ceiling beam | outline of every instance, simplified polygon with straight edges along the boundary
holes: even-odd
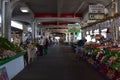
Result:
[[[47,28],[66,28],[68,27],[64,25],[60,26],[62,25],[52,25],[50,26],[42,26],[42,27]],[[38,25],[38,28],[40,26],[41,27],[41,25]]]
[[[37,22],[37,23],[42,22],[52,22],[56,21],[69,22],[79,22],[80,20],[79,16],[78,18],[36,18]]]
[[[86,2],[87,1],[83,1],[77,9],[74,14],[74,15],[78,13],[80,10],[81,8],[82,10],[82,6],[83,8],[85,4]]]
[[[57,0],[57,17],[60,17],[62,8],[63,6],[63,0]]]
[[[58,17],[57,14],[53,14],[43,13],[36,13],[34,16],[37,18],[43,18],[54,17]],[[60,13],[59,17],[63,17],[61,18],[65,17],[63,18],[67,17],[65,18],[70,17],[74,17],[72,18],[77,17],[83,17],[81,13],[77,14],[72,14],[68,13],[70,14]]]
[[[60,17],[62,8],[63,6],[63,0],[57,0],[57,17]],[[57,21],[57,25],[59,25],[59,21]]]

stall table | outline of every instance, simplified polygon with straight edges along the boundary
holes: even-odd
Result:
[[[8,77],[10,80],[15,76],[22,70],[24,69],[24,56],[25,52],[20,52],[22,53],[16,53],[18,54],[14,56],[3,60],[0,60],[0,69],[4,68],[5,66],[6,70]]]

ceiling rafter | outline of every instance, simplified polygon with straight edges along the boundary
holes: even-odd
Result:
[[[80,16],[75,17],[75,13],[76,14],[80,15],[82,11],[82,14],[84,14],[84,13],[89,10],[87,10],[89,5],[92,4],[96,4],[100,3],[106,6],[112,1],[110,0],[19,0],[22,2],[28,5],[29,8],[35,13],[40,13],[40,15],[42,14],[46,15],[44,14],[55,14],[55,17],[51,16],[50,18],[50,16],[42,17],[37,17],[37,19],[36,19],[38,23],[41,22],[51,22],[51,23],[55,21],[56,21],[56,23],[57,25],[53,27],[57,27],[61,26],[59,24],[62,22],[70,23],[71,22],[80,22]],[[18,9],[17,7],[15,11],[14,9],[15,13],[21,14],[20,13],[20,11],[19,13],[17,9]],[[15,19],[16,19],[14,14],[13,17]],[[72,16],[73,14],[74,16],[74,17]],[[23,15],[22,13],[21,16]],[[27,19],[26,17],[25,20]],[[63,27],[65,27],[64,25]]]
[[[81,3],[80,4],[77,9],[74,13],[75,14],[77,14],[84,5],[86,2],[84,1]]]
[[[61,10],[63,6],[63,0],[57,0],[57,17],[59,18],[61,14]],[[59,25],[59,21],[57,21],[57,25]]]

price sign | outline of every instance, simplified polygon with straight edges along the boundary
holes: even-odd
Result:
[[[104,14],[99,14],[89,13],[89,19],[92,20],[100,20],[104,18]]]

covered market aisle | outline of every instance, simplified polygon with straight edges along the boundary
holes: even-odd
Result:
[[[92,67],[87,63],[81,60],[78,60],[75,56],[71,48],[72,47],[66,46],[53,46],[55,47],[50,47],[49,49],[49,53],[47,55],[38,57],[36,60],[27,66],[26,65],[25,69],[21,72],[13,79],[11,80],[107,80],[107,79]]]

